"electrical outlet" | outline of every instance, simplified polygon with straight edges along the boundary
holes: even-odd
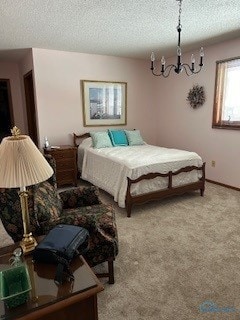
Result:
[[[211,166],[214,167],[215,167],[216,163],[215,160],[212,160],[211,162]]]

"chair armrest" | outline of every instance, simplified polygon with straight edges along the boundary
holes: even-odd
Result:
[[[117,238],[117,229],[115,217],[115,213],[111,204],[102,204],[99,208],[98,212],[95,213],[96,219],[97,224],[99,228],[103,231],[109,236],[115,238]]]
[[[63,207],[63,209],[74,208],[94,205],[101,204],[101,202],[99,198],[99,190],[96,186],[92,186],[90,187],[80,187],[63,191],[59,193],[60,196],[62,201]]]

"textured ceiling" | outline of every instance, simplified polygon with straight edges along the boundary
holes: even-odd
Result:
[[[165,56],[170,56],[175,54],[177,40],[178,4],[177,0],[68,0],[0,0],[0,59],[16,59],[26,51],[12,51],[13,49],[38,48],[53,49],[67,51],[71,51],[147,59],[152,51]],[[235,38],[240,36],[240,0],[183,0],[182,7],[182,45],[183,51],[191,50],[227,39]]]

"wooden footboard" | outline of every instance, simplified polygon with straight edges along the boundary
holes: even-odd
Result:
[[[157,173],[150,173],[143,175],[138,178],[133,180],[127,177],[128,181],[126,197],[125,202],[127,213],[127,217],[130,217],[131,215],[132,206],[136,204],[137,205],[145,203],[153,200],[157,200],[165,198],[174,195],[178,195],[186,193],[186,192],[199,189],[202,197],[204,195],[205,185],[205,162],[201,167],[193,166],[189,166],[182,168],[175,172],[171,171],[165,174]],[[168,177],[168,186],[166,189],[160,190],[155,191],[139,195],[131,195],[131,185],[139,182],[143,180],[150,180],[157,177]],[[196,182],[190,184],[174,187],[172,185],[172,177],[184,172],[190,172],[194,170],[202,171],[202,177]]]

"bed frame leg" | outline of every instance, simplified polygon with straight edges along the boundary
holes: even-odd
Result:
[[[130,204],[126,205],[127,217],[131,218],[129,217],[131,217],[131,213],[132,205],[128,205]]]
[[[200,189],[200,194],[203,198],[204,194],[204,188]]]

